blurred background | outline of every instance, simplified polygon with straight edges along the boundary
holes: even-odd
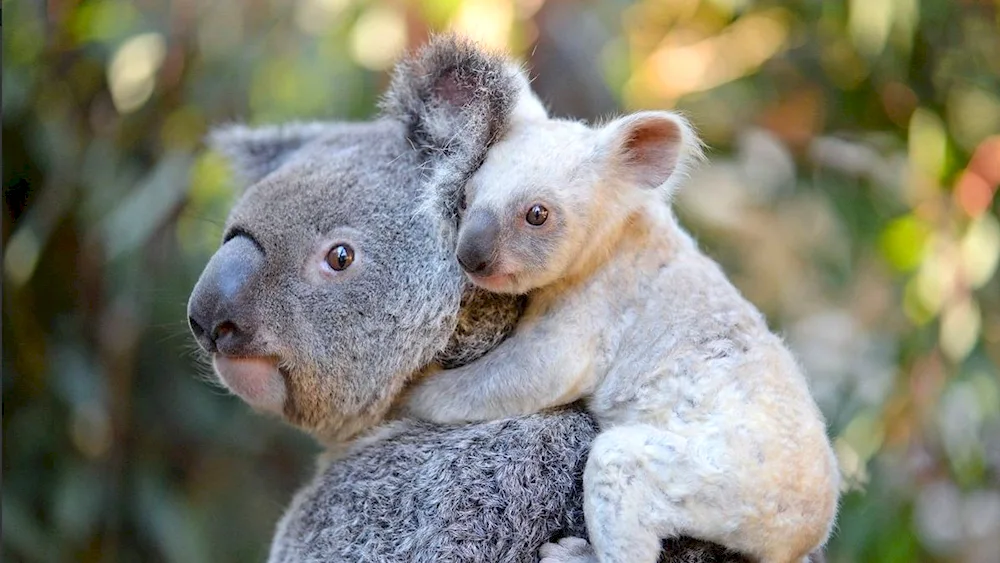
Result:
[[[833,562],[996,562],[1000,556],[1000,230],[996,192],[1000,176],[1000,3],[992,0],[880,0],[822,1],[684,0],[599,1],[515,0],[237,0],[51,1],[3,0],[3,428],[3,561],[263,561],[274,524],[293,492],[310,474],[316,448],[303,436],[250,410],[209,383],[184,323],[187,294],[216,245],[235,190],[224,161],[204,151],[201,140],[211,125],[239,120],[258,124],[310,118],[369,119],[394,59],[436,30],[455,29],[528,59],[539,92],[557,115],[593,118],[644,108],[682,108],[711,145],[711,163],[694,175],[677,201],[683,220],[790,342],[804,363],[831,428],[849,488],[829,551]]]

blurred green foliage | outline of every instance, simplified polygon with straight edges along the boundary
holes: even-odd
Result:
[[[848,2],[723,0],[560,1],[556,0],[240,0],[52,1],[4,0],[3,67],[3,558],[7,561],[242,561],[263,559],[275,521],[295,488],[309,475],[315,450],[306,438],[250,411],[209,383],[211,373],[197,361],[183,314],[187,293],[217,242],[234,191],[224,162],[201,149],[200,141],[211,125],[239,119],[257,123],[309,118],[368,119],[394,59],[437,29],[457,29],[528,58],[538,90],[557,114],[590,117],[643,108],[679,107],[688,113],[711,145],[711,164],[694,174],[677,203],[689,226],[796,348],[828,419],[849,487],[830,549],[831,561],[995,561],[1000,551],[1000,284],[996,273],[1000,247],[996,191],[1000,176],[1000,29],[997,2],[989,0],[852,0]]]

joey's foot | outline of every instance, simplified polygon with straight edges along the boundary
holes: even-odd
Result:
[[[597,563],[597,559],[589,543],[584,539],[573,537],[568,537],[560,540],[556,543],[547,543],[540,548],[540,563]]]

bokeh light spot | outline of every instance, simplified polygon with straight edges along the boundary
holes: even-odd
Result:
[[[406,24],[402,14],[397,10],[388,6],[377,6],[369,9],[358,18],[350,37],[350,48],[353,59],[361,65],[372,70],[384,70],[389,68],[405,49],[407,37]]]
[[[960,244],[960,250],[966,283],[973,288],[980,288],[990,280],[996,271],[1000,255],[1000,225],[994,216],[983,214],[971,223]]]
[[[14,287],[20,287],[30,279],[36,267],[41,248],[41,243],[39,239],[31,228],[21,228],[14,233],[8,241],[4,250],[4,268],[7,278]]]
[[[958,143],[968,150],[972,150],[986,137],[1000,130],[1000,95],[981,88],[971,86],[955,87],[949,94],[947,104],[947,115],[949,127]]]
[[[909,128],[909,155],[911,166],[917,174],[936,180],[942,176],[946,162],[947,138],[944,126],[940,118],[933,112],[925,108],[918,108],[911,117]]]
[[[514,9],[509,0],[465,0],[461,5],[450,25],[451,30],[464,34],[478,41],[487,46],[495,48],[504,48],[509,39],[514,18]]]
[[[323,33],[350,4],[352,0],[300,0],[296,2],[295,13],[295,23],[299,28],[308,33],[317,35]]]
[[[893,268],[901,272],[909,272],[918,267],[922,259],[927,241],[931,231],[930,226],[912,214],[904,216],[893,221],[886,227],[881,236],[880,243],[882,254]]]
[[[942,315],[940,334],[940,341],[941,349],[948,358],[954,362],[959,362],[967,356],[975,345],[981,328],[981,317],[978,305],[973,299],[967,297],[949,305]]]
[[[163,37],[157,33],[146,33],[131,38],[121,45],[112,58],[107,71],[108,84],[114,105],[118,112],[124,114],[134,111],[143,105],[153,93],[155,82],[155,74],[162,64],[166,54],[166,45]]]

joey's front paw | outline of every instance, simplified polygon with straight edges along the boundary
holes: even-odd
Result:
[[[434,420],[433,413],[427,408],[426,403],[415,401],[411,399],[405,402],[400,410],[403,416],[427,422],[438,422]]]
[[[419,419],[434,422],[430,418],[438,406],[442,402],[436,391],[429,381],[424,381],[415,385],[408,390],[402,403],[401,409],[404,414],[411,417]]]
[[[560,540],[556,543],[548,543],[542,546],[539,551],[540,559],[540,563],[597,563],[597,559],[589,543],[584,539],[573,537],[568,537]]]
[[[464,422],[453,401],[429,383],[423,383],[413,388],[403,404],[401,411],[403,415],[428,422],[439,424],[450,424]]]

